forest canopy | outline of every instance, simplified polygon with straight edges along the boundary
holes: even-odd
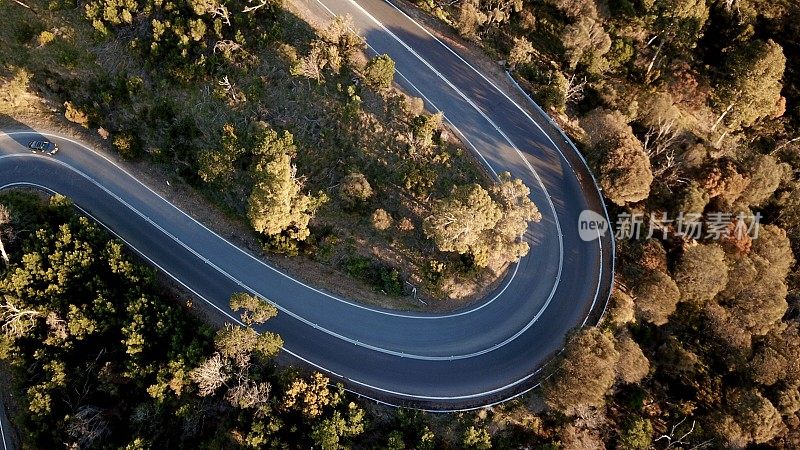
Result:
[[[454,3],[421,0],[416,3],[502,63],[519,84],[570,134],[586,157],[609,204],[612,224],[626,224],[631,217],[641,217],[639,232],[619,233],[616,287],[601,325],[574,332],[541,393],[549,409],[534,441],[543,445],[553,432],[565,448],[742,448],[759,444],[779,449],[800,447],[800,379],[796,371],[800,301],[800,217],[797,213],[800,175],[800,35],[798,2],[751,0],[727,1],[666,0],[640,1],[551,0],[536,2],[460,0]]]

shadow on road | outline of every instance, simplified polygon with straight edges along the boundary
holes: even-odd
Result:
[[[30,141],[39,139],[46,140],[47,138],[36,131],[26,124],[25,124],[6,114],[0,114],[0,133],[4,134],[10,132],[24,132],[27,134],[19,134],[9,135],[9,138],[20,144],[22,146],[26,147]]]

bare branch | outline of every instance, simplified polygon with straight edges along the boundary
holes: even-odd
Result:
[[[104,411],[96,406],[88,405],[79,408],[78,412],[71,418],[67,428],[67,432],[72,438],[76,439],[77,448],[90,448],[99,440],[110,433],[108,423],[104,416]]]
[[[679,176],[679,168],[678,161],[675,154],[675,145],[680,135],[680,132],[676,125],[675,119],[669,119],[659,118],[656,124],[650,127],[646,133],[642,143],[644,149],[651,161],[653,168],[653,175],[658,179],[664,182],[669,186],[678,180]]]
[[[233,40],[219,40],[215,45],[213,51],[216,54],[218,50],[224,53],[231,53],[237,50],[241,49],[241,45]]]
[[[222,80],[218,81],[218,84],[223,90],[229,99],[229,104],[232,106],[237,104],[246,100],[246,98],[244,94],[234,83],[230,82],[227,75],[225,75]]]
[[[714,131],[716,128],[722,121],[733,109],[735,105],[735,103],[731,103],[721,114],[715,122],[710,131]]]
[[[229,376],[225,372],[225,364],[220,354],[216,353],[199,366],[190,372],[190,378],[198,385],[199,391],[199,395],[203,397],[214,394],[218,388],[225,384]]]
[[[788,140],[777,146],[776,145],[775,149],[770,153],[773,154],[794,143],[800,141],[800,136],[796,137]]]
[[[11,221],[10,213],[9,212],[5,205],[0,204],[0,255],[7,267],[9,263],[9,258],[6,252],[4,244],[2,238],[2,234],[6,225],[8,225]]]
[[[587,78],[585,76],[581,79],[576,80],[576,76],[574,73],[567,81],[565,92],[565,96],[566,102],[577,102],[583,99],[584,95],[584,89],[587,83]]]
[[[209,11],[214,18],[218,17],[222,18],[222,20],[226,25],[230,26],[231,24],[229,16],[229,11],[225,6],[221,4],[217,4],[214,8]]]
[[[248,13],[254,11],[263,7],[267,5],[268,4],[268,0],[258,0],[260,1],[260,3],[254,6],[249,6],[244,8],[242,12],[244,13]]]
[[[649,64],[645,75],[645,79],[651,81],[649,77],[651,72],[654,67],[664,45],[667,39],[662,38],[654,54],[654,55]]]
[[[24,7],[28,9],[30,9],[32,8],[28,5],[19,0],[12,0],[19,5]]]
[[[691,444],[687,439],[695,430],[696,426],[696,420],[693,420],[691,426],[688,431],[679,436],[675,436],[677,430],[681,425],[685,423],[688,417],[685,417],[673,425],[670,430],[669,434],[665,434],[655,439],[654,443],[666,439],[667,445],[664,450],[673,448],[684,447]],[[706,441],[691,448],[700,448],[707,445],[711,441]]]
[[[33,309],[21,309],[15,305],[10,297],[5,297],[3,302],[0,306],[0,319],[3,323],[0,328],[7,334],[16,337],[20,337],[32,329],[35,324],[34,319],[42,313]]]

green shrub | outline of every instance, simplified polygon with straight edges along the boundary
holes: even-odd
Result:
[[[40,46],[43,46],[48,44],[54,40],[55,36],[52,32],[48,31],[45,30],[40,33],[38,37],[38,42]]]
[[[403,441],[403,434],[400,430],[395,430],[390,433],[388,437],[388,441],[385,447],[386,450],[404,450],[406,447]]]
[[[487,430],[483,428],[476,428],[475,426],[471,426],[464,432],[463,443],[464,448],[480,450],[487,450],[492,447],[491,438]]]
[[[609,62],[610,67],[614,69],[619,69],[626,65],[634,56],[635,51],[633,45],[628,40],[622,39],[617,39],[612,42],[610,52],[606,55]]]
[[[384,266],[379,268],[382,288],[382,291],[391,296],[400,296],[403,292],[403,284],[398,271]]]
[[[649,419],[643,418],[639,418],[629,422],[626,426],[621,435],[619,441],[620,448],[627,450],[644,450],[649,449],[652,444],[652,439],[653,429],[652,424]]]
[[[347,274],[353,277],[369,284],[377,290],[391,296],[401,296],[404,292],[404,284],[399,272],[395,269],[374,261],[369,258],[361,256],[355,256],[350,258],[345,262],[344,267]]]
[[[136,136],[128,132],[124,132],[115,135],[112,141],[112,144],[115,149],[123,158],[132,159],[140,155],[141,149],[141,144]]]
[[[424,198],[428,196],[436,181],[437,177],[437,172],[429,168],[415,167],[406,173],[403,179],[404,188],[417,198]]]
[[[265,239],[264,249],[269,252],[291,256],[296,256],[300,254],[300,246],[297,240],[291,238],[282,234],[277,234],[264,237]]]
[[[425,276],[428,281],[434,284],[438,283],[442,278],[444,274],[446,269],[446,265],[444,262],[436,260],[430,260],[424,270]]]
[[[371,263],[370,259],[360,256],[356,256],[351,258],[346,262],[345,266],[345,270],[347,274],[355,278],[360,279],[365,279],[370,269]]]
[[[371,87],[378,90],[390,88],[394,79],[395,63],[388,55],[384,54],[371,59],[366,65],[364,75],[366,84]]]

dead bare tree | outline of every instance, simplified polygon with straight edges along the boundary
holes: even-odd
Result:
[[[323,69],[328,63],[323,51],[320,47],[315,45],[306,57],[301,58],[292,70],[293,74],[305,76],[310,79],[314,79],[318,84],[321,83],[323,76]]]
[[[187,414],[182,417],[182,439],[190,438],[196,436],[200,430],[204,429],[205,421],[213,405],[217,405],[215,400],[202,399],[201,401],[194,403],[193,407]]]
[[[220,353],[216,353],[199,366],[190,372],[190,378],[198,385],[199,391],[199,395],[203,397],[212,395],[222,386],[226,383],[228,376],[225,370],[226,365]]]
[[[259,3],[253,6],[248,6],[244,8],[242,12],[244,13],[248,13],[259,9],[265,6],[269,3],[268,0],[257,0],[260,2]],[[252,3],[252,0],[249,2]]]
[[[582,79],[576,79],[576,75],[574,74],[567,80],[567,84],[565,90],[565,98],[567,103],[572,102],[577,102],[583,99],[584,95],[584,90],[587,83],[587,77],[584,76]]]
[[[226,399],[230,404],[240,408],[254,408],[264,404],[268,401],[271,388],[270,383],[257,383],[250,380],[244,380],[227,391],[226,395]]]
[[[676,126],[677,124],[675,119],[659,118],[656,123],[648,129],[642,142],[644,150],[651,156],[661,155],[674,146],[678,139],[680,133]]]
[[[688,417],[685,417],[673,425],[670,430],[669,434],[665,434],[655,439],[654,442],[665,440],[667,445],[663,449],[680,448],[698,449],[706,447],[711,444],[712,440],[708,440],[701,443],[692,445],[687,439],[690,435],[694,433],[696,425],[696,420],[693,420],[691,426],[688,431],[680,435],[675,435],[679,427],[685,423]]]
[[[659,118],[655,125],[651,126],[646,133],[642,143],[645,151],[650,159],[652,165],[654,177],[670,185],[679,179],[679,167],[678,160],[675,153],[675,145],[680,137],[680,132],[676,125],[675,119],[669,119]]]
[[[146,403],[141,403],[134,408],[131,417],[131,422],[140,427],[143,425],[152,425],[157,423],[158,411],[157,412],[158,407],[154,403],[144,402]]]
[[[222,19],[222,22],[229,26],[231,25],[228,9],[224,5],[217,3],[213,8],[209,10],[212,17],[216,18],[218,17]]]
[[[42,313],[33,309],[25,309],[17,306],[10,297],[6,296],[0,304],[0,319],[3,323],[0,328],[7,334],[16,337],[22,336],[35,326],[34,319]]]
[[[67,427],[67,434],[76,440],[77,448],[87,448],[91,447],[110,432],[104,411],[98,407],[90,405],[86,405],[79,408],[78,412],[71,418]]]

